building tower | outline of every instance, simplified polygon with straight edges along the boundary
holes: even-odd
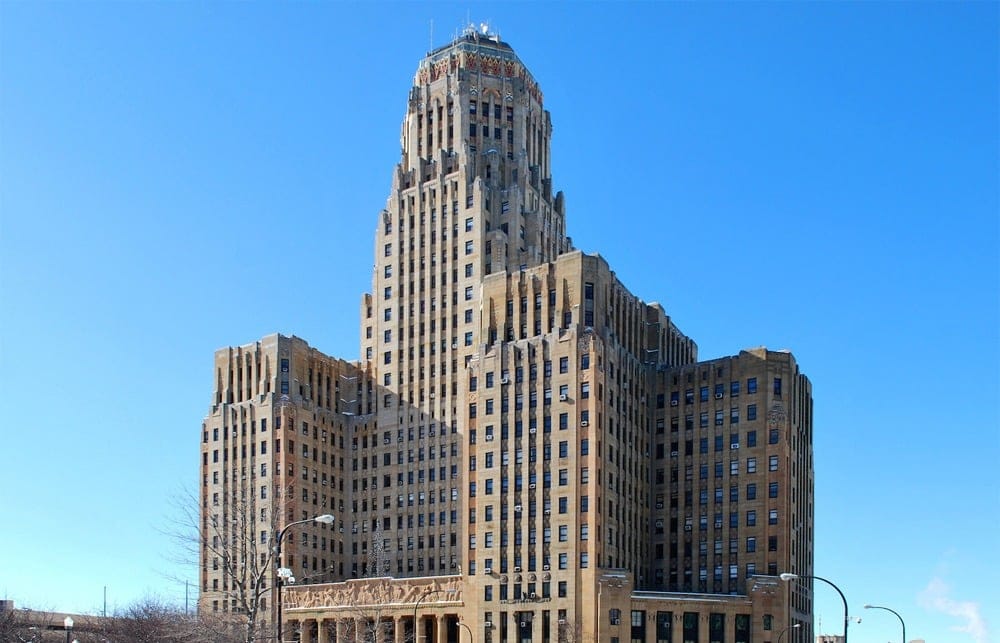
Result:
[[[779,572],[812,573],[811,388],[790,354],[759,349],[699,363],[696,346],[657,303],[646,303],[628,291],[602,257],[576,251],[566,233],[564,196],[552,190],[549,147],[552,128],[539,86],[509,45],[487,31],[471,30],[421,60],[409,95],[390,195],[378,217],[372,290],[361,299],[361,359],[356,365],[325,356],[298,339],[278,336],[216,353],[216,396],[202,433],[204,519],[225,522],[246,493],[255,501],[248,530],[259,547],[282,525],[328,511],[338,516],[335,528],[309,524],[288,533],[283,563],[307,586],[291,591],[292,611],[304,640],[336,636],[338,621],[359,621],[332,597],[374,596],[356,584],[392,576],[384,596],[409,597],[384,615],[397,642],[428,624],[411,623],[430,577],[446,578],[463,596],[432,628],[439,642],[455,639],[459,620],[491,642],[610,641],[763,641],[795,619],[810,636],[811,593],[794,593],[773,577]],[[235,609],[210,547],[203,547],[202,609]],[[308,584],[333,582],[321,599]]]

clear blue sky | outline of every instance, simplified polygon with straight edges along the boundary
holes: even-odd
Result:
[[[909,635],[937,643],[983,643],[1000,632],[998,360],[998,3],[681,3],[615,4],[36,3],[0,1],[0,454],[0,592],[24,605],[67,610],[97,610],[106,584],[111,608],[152,593],[183,601],[184,587],[166,578],[178,574],[160,530],[171,514],[169,498],[183,487],[197,486],[199,425],[210,403],[212,351],[276,332],[299,335],[329,354],[358,357],[357,302],[370,283],[373,234],[399,152],[399,128],[416,63],[433,42],[442,45],[467,20],[488,20],[512,44],[541,84],[554,122],[553,173],[567,197],[569,230],[579,248],[604,255],[634,294],[661,302],[708,359],[762,344],[793,350],[815,390],[816,572],[837,582],[864,623],[851,627],[853,642],[899,641],[898,625],[891,613],[864,613],[865,602],[892,606],[906,617]],[[817,612],[826,633],[840,632],[841,606],[833,590],[817,585]]]

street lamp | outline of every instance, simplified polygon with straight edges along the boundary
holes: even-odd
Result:
[[[277,609],[277,637],[278,643],[283,643],[282,632],[283,628],[282,617],[282,589],[283,583],[282,579],[281,556],[281,549],[284,536],[288,529],[297,525],[315,522],[328,525],[334,523],[335,517],[330,514],[323,514],[311,518],[292,522],[284,526],[277,534],[275,549],[275,561],[279,568],[275,580],[277,591],[276,595]],[[291,578],[290,571],[286,575]]]
[[[887,607],[867,604],[863,606],[866,609],[879,609],[887,611],[893,613],[899,620],[901,624],[902,630],[902,643],[906,643],[906,633],[905,623],[903,619],[899,613],[892,609]]]
[[[459,620],[457,622],[460,627],[464,627],[469,633],[470,639],[469,638],[470,643],[474,643],[475,640],[474,635],[469,625]]]
[[[66,632],[66,639],[67,643],[70,643],[71,637],[74,621],[71,616],[66,616],[64,620],[64,628]]]
[[[776,643],[781,643],[783,637],[785,633],[792,629],[796,629],[801,627],[801,623],[797,623],[788,627],[787,627],[780,632]]]
[[[810,575],[801,575],[787,572],[780,574],[780,579],[785,582],[802,578],[809,578],[825,582],[836,590],[842,600],[844,612],[843,643],[847,643],[848,639],[848,626],[850,618],[848,612],[848,607],[846,599],[842,591],[834,583],[827,579],[818,576]]]
[[[417,611],[420,604],[423,600],[429,596],[440,593],[453,593],[456,591],[452,589],[447,590],[439,589],[429,589],[422,593],[415,603],[413,611],[413,623],[414,643],[419,643],[419,631],[417,619]]]

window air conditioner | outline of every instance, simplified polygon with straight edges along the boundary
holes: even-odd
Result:
[[[678,400],[671,400],[669,405],[673,407],[678,406]]]
[[[529,485],[529,489],[535,489],[536,487],[536,483],[530,483]]]
[[[490,621],[485,621],[484,623],[484,627],[488,629],[493,627],[493,623]]]
[[[715,399],[723,399],[723,394],[721,393],[716,393],[715,395]]]
[[[521,567],[519,566],[515,566],[512,570],[516,573],[520,573],[521,571]]]
[[[485,575],[492,575],[493,570],[489,567],[487,567],[483,569]]]
[[[529,429],[529,434],[535,434],[537,433],[537,429],[536,427],[532,427],[530,428]]]
[[[566,394],[560,394],[559,396],[559,400],[563,402],[567,401],[568,397],[568,395]]]
[[[739,445],[738,443],[734,443],[732,444],[731,445],[731,449],[734,450],[739,449]]]
[[[534,592],[530,592],[529,594],[529,598],[531,599],[535,599],[537,598],[537,594]]]
[[[550,565],[546,564],[544,565],[543,566],[543,571],[549,571],[550,569]]]
[[[487,434],[485,438],[486,441],[493,441],[494,437],[492,434]]]
[[[514,512],[518,513],[522,511],[522,505],[515,505],[514,508]]]
[[[503,376],[500,381],[501,385],[505,385],[509,384],[509,377]]]
[[[583,420],[580,422],[580,426],[583,427],[588,427],[589,425],[589,421],[585,420]]]

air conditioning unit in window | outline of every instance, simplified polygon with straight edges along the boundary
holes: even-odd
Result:
[[[488,567],[483,569],[483,571],[485,575],[492,575],[493,571],[492,568]]]
[[[500,382],[501,384],[502,385],[508,385],[509,383],[509,377],[505,376],[503,378],[502,376]]]
[[[671,457],[678,457],[679,453],[678,451],[671,451],[670,454]]]
[[[550,565],[546,564],[542,566],[543,571],[549,571],[550,569]]]
[[[664,504],[661,502],[659,502],[655,504],[655,508],[657,509],[661,509],[661,511],[664,507]]]
[[[530,427],[529,430],[529,434],[536,434],[537,432],[537,428],[535,427]]]
[[[678,400],[671,400],[670,402],[670,406],[674,407],[678,406]]]
[[[522,510],[522,505],[515,505],[514,508],[514,512],[516,513],[520,513]]]
[[[568,395],[566,394],[560,394],[559,396],[559,400],[562,402],[564,402],[568,400]]]
[[[385,438],[384,440],[384,444],[391,444],[391,439],[389,438]]]
[[[567,622],[567,620],[565,619],[558,619],[558,624],[561,625],[565,625]]]
[[[529,485],[529,489],[535,489],[536,487],[536,483],[530,483]]]
[[[620,623],[620,619],[618,618],[612,618],[610,621],[612,625],[619,625]]]
[[[521,567],[519,566],[515,566],[513,569],[514,573],[520,573],[521,571]]]
[[[537,598],[537,594],[534,592],[530,592],[529,594],[529,598],[531,599],[535,599]]]
[[[580,422],[580,426],[583,427],[588,427],[589,425],[589,421],[585,420],[583,420]]]
[[[488,629],[492,628],[493,627],[493,623],[490,621],[484,621],[484,627]]]
[[[723,394],[721,393],[716,393],[715,395],[715,399],[723,399]]]
[[[494,439],[494,435],[492,434],[487,434],[485,438],[486,441],[493,441]]]
[[[731,445],[731,449],[734,450],[739,449],[739,445],[738,443],[734,443],[732,444]]]

